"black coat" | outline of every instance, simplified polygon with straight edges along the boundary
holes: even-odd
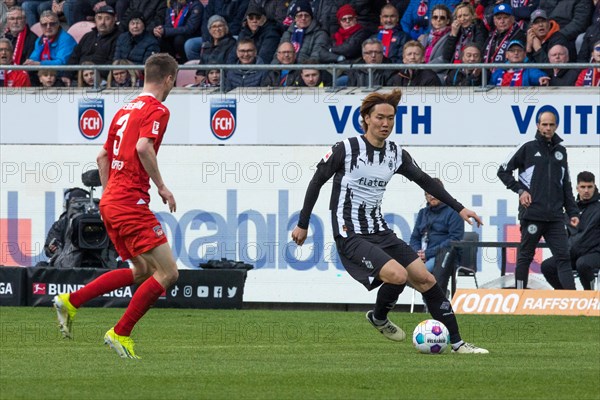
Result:
[[[27,28],[28,30],[27,35],[26,33],[22,54],[20,60],[17,60],[18,64],[22,65],[24,61],[28,59],[34,48],[36,40],[39,39],[37,35]],[[13,36],[9,31],[5,34],[5,38],[9,39],[13,45],[13,49],[15,48],[18,36]]]
[[[590,200],[585,201],[578,199],[577,204],[580,211],[579,216],[580,221],[578,225],[574,230],[575,232],[570,236],[569,241],[570,249],[572,258],[578,258],[586,254],[594,252],[600,253],[600,196],[596,187],[596,191]]]
[[[590,25],[593,12],[593,4],[592,0],[540,0],[540,8],[546,11],[549,18],[556,21],[561,27],[560,32],[564,34],[567,39],[574,42],[579,34],[585,32]]]
[[[300,70],[289,70],[284,85],[281,84],[282,76],[282,70],[273,70],[268,72],[261,83],[261,86],[266,87],[284,87],[299,86],[300,76]]]
[[[358,69],[352,69],[347,72],[348,80],[347,86],[357,86],[364,87],[368,86],[368,81],[369,77],[368,70]],[[393,70],[379,70],[373,70],[372,86],[385,86],[389,79],[391,78],[395,71]],[[383,64],[390,64],[390,60],[384,57]],[[354,65],[365,65],[364,60],[360,60],[362,61]]]
[[[443,60],[448,63],[453,63],[457,44],[464,33],[464,30],[461,26],[457,36],[452,36],[452,33],[448,34],[447,38],[444,44],[443,53]],[[485,43],[488,37],[488,32],[485,26],[481,20],[475,20],[472,33],[470,39],[464,40],[476,45],[482,51],[483,51]],[[460,57],[459,53],[458,57]]]
[[[596,22],[596,23],[589,27],[584,35],[582,44],[580,49],[578,55],[577,61],[586,63],[590,62],[594,44],[600,40],[600,22]]]
[[[273,21],[267,20],[264,25],[259,27],[256,32],[252,32],[246,25],[241,29],[238,40],[245,39],[253,39],[257,49],[257,54],[266,64],[270,64],[277,49],[282,33],[279,29],[278,25]]]
[[[132,11],[138,11],[143,14],[145,23],[146,31],[152,32],[156,26],[163,25],[165,15],[167,8],[165,0],[129,0],[129,5],[122,20],[129,21],[129,16]],[[127,30],[127,25],[122,28]]]
[[[471,71],[467,72],[466,70],[462,69],[458,69],[454,70],[449,70],[445,78],[444,82],[446,86],[453,86],[468,87],[481,86],[482,81],[482,77],[481,73],[476,75]]]
[[[549,86],[575,86],[575,83],[579,75],[580,70],[576,69],[560,69],[556,75],[554,75],[554,70],[543,70],[551,77]]]
[[[362,44],[371,34],[363,28],[360,28],[345,41],[339,45],[332,44],[328,51],[323,51],[320,56],[321,63],[332,63],[337,62],[340,55],[344,57],[344,61],[352,62],[360,58],[362,51]]]
[[[533,51],[527,54],[530,62],[541,63],[549,63],[548,52],[553,46],[559,44],[564,46],[568,49],[569,55],[569,62],[575,62],[577,57],[576,49],[573,42],[568,40],[560,31],[556,31],[550,38],[546,40],[542,43],[542,47],[537,51]]]
[[[200,53],[200,64],[223,64],[232,63],[235,59],[235,53],[236,41],[231,35],[227,35],[220,40],[215,46],[212,41],[202,42]]]
[[[160,48],[159,43],[152,33],[145,31],[141,35],[133,36],[128,32],[122,33],[117,39],[114,57],[115,60],[120,59],[127,59],[135,64],[144,64],[148,57],[153,54],[160,52]]]
[[[90,32],[86,33],[81,39],[71,54],[68,61],[68,65],[77,65],[89,61],[97,65],[104,65],[111,64],[114,59],[114,55],[116,46],[116,42],[119,35],[119,31],[116,27],[111,33],[102,36],[98,36],[97,28],[93,28]],[[75,74],[72,72],[66,75],[73,77]],[[105,77],[107,72],[101,73]]]
[[[388,80],[387,85],[390,86],[408,86],[412,87],[417,86],[441,86],[441,82],[438,76],[434,71],[426,69],[420,70],[408,70],[404,69],[395,74]]]
[[[579,214],[573,195],[567,159],[567,153],[565,147],[560,144],[562,140],[557,134],[553,135],[552,139],[549,143],[538,131],[534,139],[519,146],[506,163],[502,164],[499,169],[497,175],[507,188],[519,194],[525,191],[530,193],[532,200],[531,204],[526,208],[519,204],[519,220],[523,219],[535,221],[564,221],[564,209],[570,218]],[[515,180],[513,170],[518,170],[519,180]]]
[[[195,36],[201,36],[201,24],[203,20],[204,7],[198,1],[194,1],[189,3],[189,10],[183,23],[177,27],[174,27],[168,9],[165,11],[163,28],[164,26],[164,37],[168,38],[181,35],[190,37]]]

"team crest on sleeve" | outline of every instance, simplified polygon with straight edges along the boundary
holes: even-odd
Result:
[[[152,134],[157,135],[159,134],[160,126],[160,125],[159,121],[154,121],[153,124],[152,130]]]
[[[329,159],[333,153],[333,150],[332,149],[330,150],[322,157],[322,161],[326,163]]]
[[[155,233],[156,237],[160,238],[160,237],[164,236],[164,232],[161,225],[158,225],[154,227],[153,230]]]
[[[563,155],[560,151],[556,151],[554,155],[556,159],[556,160],[561,161],[563,160]]]

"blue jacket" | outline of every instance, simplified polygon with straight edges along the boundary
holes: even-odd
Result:
[[[117,39],[115,48],[114,59],[127,59],[135,64],[144,64],[148,57],[153,54],[161,52],[158,40],[149,31],[145,31],[141,34],[133,37],[130,32],[124,32]]]
[[[523,74],[522,79],[522,85],[516,85],[511,81],[508,86],[539,86],[539,78],[548,76],[541,70],[532,68],[533,69],[525,69],[517,70],[517,74],[519,72]],[[491,79],[491,83],[497,86],[502,86],[502,81],[505,74],[509,70],[502,69],[498,69],[493,72]]]
[[[428,0],[428,7],[426,15],[422,17],[418,16],[417,13],[418,8],[422,0],[410,0],[409,4],[401,20],[401,24],[402,28],[413,40],[417,40],[420,35],[429,33],[430,29],[430,20],[433,8],[439,4],[444,4],[453,12],[456,5],[462,1],[460,0]]]
[[[177,28],[173,26],[170,13],[170,9],[168,7],[165,13],[164,34],[165,37],[172,37],[177,35],[196,36],[201,36],[201,26],[204,8],[199,1],[195,0],[193,1],[188,1],[187,5],[189,8],[183,22],[182,20]],[[179,12],[176,10],[175,15]]]
[[[50,54],[51,60],[41,60],[41,54],[44,46],[43,43],[43,36],[36,40],[34,49],[29,58],[35,61],[39,61],[41,65],[66,65],[70,56],[77,44],[75,40],[72,36],[62,29],[60,29],[56,40],[50,44]]]
[[[422,248],[422,240],[425,233],[427,233],[428,241],[425,253],[426,259],[430,259],[435,257],[438,250],[445,247],[449,247],[451,241],[461,241],[464,235],[464,221],[457,212],[442,202],[441,204],[435,207],[427,206],[419,211],[410,240],[410,245],[416,252]]]

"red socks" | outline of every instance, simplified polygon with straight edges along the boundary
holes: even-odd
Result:
[[[135,325],[158,299],[165,289],[162,286],[156,279],[152,276],[139,286],[134,294],[132,299],[124,314],[114,328],[115,334],[122,336],[130,336],[132,330]]]
[[[100,276],[79,290],[70,294],[69,301],[76,308],[78,308],[89,300],[122,287],[132,285],[134,281],[133,272],[130,268],[110,271]]]

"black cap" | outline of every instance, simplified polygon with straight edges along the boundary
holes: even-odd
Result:
[[[112,15],[116,15],[115,10],[110,6],[106,5],[101,7],[94,13],[97,14],[104,13]]]
[[[146,26],[146,22],[144,16],[142,12],[137,10],[135,10],[131,12],[129,16],[128,23],[130,23],[133,19],[137,19],[141,20]]]

